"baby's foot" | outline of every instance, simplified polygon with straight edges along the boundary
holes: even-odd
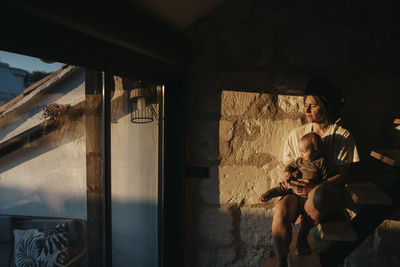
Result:
[[[271,198],[272,197],[265,196],[261,196],[259,199],[259,201],[264,202],[268,202]]]

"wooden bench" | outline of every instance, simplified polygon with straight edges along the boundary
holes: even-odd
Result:
[[[352,184],[346,184],[345,187],[352,200],[357,204],[372,205],[389,205],[392,203],[392,199],[389,197],[382,191],[372,183],[356,183]]]
[[[391,166],[396,167],[400,167],[400,150],[396,149],[387,149],[385,150],[374,150],[370,152],[370,155],[374,158],[379,160]]]

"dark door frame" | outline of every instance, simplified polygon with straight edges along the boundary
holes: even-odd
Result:
[[[99,73],[108,71],[110,66],[114,66],[112,74],[127,75],[134,73],[142,75],[164,84],[167,89],[165,95],[165,117],[163,121],[164,136],[163,171],[160,175],[159,218],[159,266],[183,266],[183,225],[183,203],[184,113],[184,92],[185,68],[182,58],[186,57],[187,43],[179,38],[174,38],[180,34],[165,31],[162,25],[158,28],[157,24],[148,19],[146,25],[142,25],[144,32],[150,29],[161,34],[156,46],[152,43],[156,40],[145,40],[141,44],[133,43],[129,47],[123,37],[130,32],[123,33],[120,29],[127,29],[126,25],[120,28],[118,23],[111,23],[111,31],[119,32],[119,37],[110,36],[110,41],[120,37],[122,42],[111,42],[106,38],[102,38],[80,29],[85,29],[85,21],[92,26],[96,25],[96,21],[81,20],[78,26],[74,27],[65,23],[66,19],[57,15],[57,9],[44,10],[32,10],[8,5],[13,1],[6,1],[0,4],[4,16],[0,17],[0,31],[2,38],[0,49],[8,51],[80,66],[95,70]],[[109,205],[110,191],[109,183],[110,179],[109,137],[110,110],[106,100],[108,92],[106,79],[103,79],[105,86],[102,91],[103,132],[102,151],[103,155],[100,160],[104,158],[101,177],[103,194],[102,198],[103,224],[98,221],[100,229],[110,227],[111,214]],[[110,229],[103,237],[103,266],[111,266],[111,248]],[[146,55],[140,54],[140,45],[151,44],[151,48],[147,47]],[[102,12],[108,12],[104,9],[99,9],[97,19],[102,19]],[[170,48],[174,49],[174,53],[162,54]],[[136,11],[132,9],[130,13],[132,17]],[[47,6],[43,4],[39,8]],[[20,3],[25,1],[15,1]]]

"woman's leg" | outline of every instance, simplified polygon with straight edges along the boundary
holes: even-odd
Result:
[[[345,206],[344,196],[343,193],[343,189],[334,186],[326,185],[319,185],[312,190],[308,195],[308,198],[305,202],[304,207],[303,220],[299,231],[298,240],[296,246],[296,253],[300,255],[307,255],[311,253],[310,247],[307,241],[309,231],[313,226],[317,224],[329,214],[334,214],[342,210]]]
[[[277,267],[287,267],[287,257],[292,236],[292,231],[291,222],[294,220],[297,213],[298,201],[297,196],[289,194],[283,197],[274,208],[274,213],[272,225],[272,235],[274,240],[274,244],[277,261]]]
[[[304,210],[309,216],[315,224],[319,223],[320,221],[330,214],[334,214],[344,209],[345,205],[345,197],[343,193],[343,189],[339,187],[328,185],[319,185],[309,192],[308,197],[304,205]]]

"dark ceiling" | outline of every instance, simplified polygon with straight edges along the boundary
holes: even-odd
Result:
[[[131,0],[131,5],[134,7],[139,6],[148,11],[150,14],[178,30],[183,30],[185,29],[220,5],[225,0]]]
[[[153,72],[167,70],[172,73],[179,73],[184,71],[190,57],[191,44],[184,36],[182,31],[215,8],[224,0],[132,0],[128,1],[116,0],[112,2],[86,1],[71,0],[62,2],[44,0],[40,1],[20,0],[10,0],[0,3],[2,14],[0,18],[0,30],[2,37],[0,44],[0,49],[47,59],[104,70],[113,61],[117,67],[124,65],[135,66],[145,71],[149,69]]]

